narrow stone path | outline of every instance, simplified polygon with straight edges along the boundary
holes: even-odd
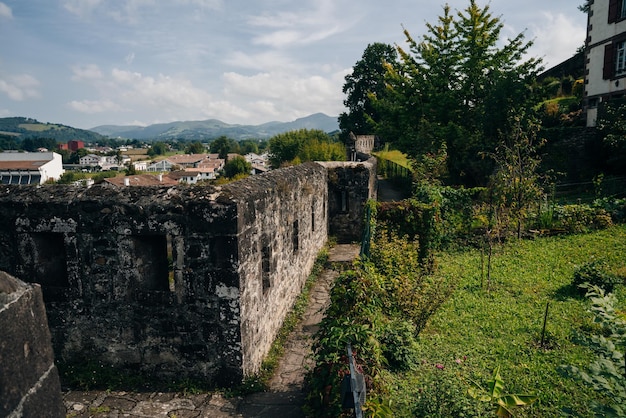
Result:
[[[250,395],[245,397],[225,398],[220,393],[210,393],[191,395],[176,393],[141,393],[119,392],[78,392],[71,391],[63,394],[68,417],[153,418],[225,418],[229,417],[252,418],[298,418],[306,416],[302,410],[305,400],[303,389],[305,375],[314,365],[312,354],[313,338],[329,304],[329,291],[338,273],[334,269],[326,268],[311,290],[309,304],[301,322],[289,336],[285,345],[285,353],[270,384],[269,391]],[[337,245],[330,250],[328,263],[350,263],[358,257],[360,246],[351,244],[349,245]]]

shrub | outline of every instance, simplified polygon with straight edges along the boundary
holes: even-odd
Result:
[[[417,363],[417,343],[414,336],[415,330],[411,322],[398,318],[394,318],[381,326],[380,335],[379,339],[381,343],[382,353],[390,370],[395,371],[404,371],[412,369]]]
[[[619,284],[622,280],[617,276],[606,271],[606,264],[600,260],[592,260],[576,268],[574,272],[572,284],[581,290],[582,294],[586,292],[586,287],[580,287],[586,283],[591,286],[597,286],[607,292],[611,292],[615,285]]]
[[[380,373],[385,369],[400,371],[411,370],[416,363],[416,336],[431,316],[451,292],[451,287],[446,279],[437,279],[427,274],[419,254],[420,248],[418,241],[401,238],[393,231],[377,225],[369,260],[355,263],[354,269],[340,275],[331,290],[331,302],[317,334],[314,347],[316,367],[309,376],[310,390],[307,403],[315,416],[341,416],[341,383],[348,370],[346,347],[350,342],[358,365],[366,379],[368,398],[385,405],[384,392],[381,387]]]
[[[589,365],[588,370],[583,370],[573,365],[561,366],[561,371],[566,375],[576,378],[593,387],[593,389],[604,396],[603,403],[593,399],[591,406],[598,417],[626,417],[626,368],[623,351],[626,345],[626,319],[616,310],[617,298],[611,294],[607,294],[599,287],[590,286],[587,295],[593,304],[590,310],[596,316],[594,321],[601,326],[601,333],[583,338],[582,342],[593,350],[598,357]]]
[[[560,225],[569,233],[576,233],[587,232],[593,224],[594,216],[594,211],[589,205],[564,205],[554,207],[554,215],[557,222]]]

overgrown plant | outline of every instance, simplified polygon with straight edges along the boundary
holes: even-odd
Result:
[[[588,288],[595,286],[600,288],[606,292],[612,292],[615,285],[619,284],[622,280],[620,277],[608,271],[606,263],[598,259],[593,259],[575,268],[572,284],[584,293],[588,292]]]
[[[596,400],[591,401],[591,406],[597,417],[626,417],[626,368],[624,352],[626,348],[626,314],[616,310],[617,298],[611,293],[607,293],[598,286],[589,286],[586,296],[590,298],[592,305],[590,310],[594,315],[594,320],[600,327],[599,332],[588,337],[584,337],[582,341],[596,353],[597,357],[589,366],[587,370],[583,370],[575,366],[569,365],[561,367],[565,374],[581,380],[586,384],[591,386],[608,400],[607,404]]]
[[[368,397],[373,403],[364,405],[369,410],[380,410],[379,406],[388,404],[382,389],[380,375],[383,370],[396,371],[408,371],[417,364],[416,336],[429,318],[450,293],[450,285],[444,278],[437,279],[425,273],[417,241],[399,237],[396,233],[377,223],[375,238],[372,243],[370,257],[355,263],[354,268],[340,275],[331,291],[331,303],[321,324],[314,347],[316,367],[309,377],[309,406],[314,416],[335,417],[342,415],[340,394],[341,382],[348,370],[345,351],[348,342],[352,345],[357,363],[366,378]]]
[[[490,186],[495,207],[507,214],[515,225],[517,238],[521,238],[523,226],[528,216],[529,207],[541,198],[542,192],[539,184],[540,178],[537,170],[541,161],[536,151],[544,142],[536,137],[540,126],[533,119],[522,115],[511,116],[509,132],[505,135],[505,140],[496,148],[495,152],[488,154],[496,163],[496,169],[491,177]]]
[[[491,378],[487,382],[487,386],[483,387],[477,382],[471,381],[471,386],[467,392],[468,396],[474,399],[492,404],[495,408],[495,414],[497,417],[508,418],[513,416],[513,409],[531,404],[537,400],[537,396],[525,394],[506,394],[504,391],[504,383],[500,375],[500,368],[498,365],[495,369]]]

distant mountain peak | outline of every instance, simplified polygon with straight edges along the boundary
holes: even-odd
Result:
[[[299,129],[318,129],[327,132],[337,131],[339,127],[337,117],[332,117],[322,113],[316,113],[295,120],[291,122],[269,122],[258,125],[229,124],[216,119],[209,119],[201,121],[184,121],[161,124],[155,124],[143,127],[139,126],[102,125],[89,129],[104,136],[144,140],[163,140],[174,139],[197,140],[213,139],[223,135],[237,140],[250,139],[266,139],[278,134]]]

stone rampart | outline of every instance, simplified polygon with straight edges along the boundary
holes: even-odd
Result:
[[[0,416],[15,418],[27,417],[58,418],[66,416],[62,401],[58,373],[55,365],[50,335],[40,286],[26,284],[0,270]]]
[[[357,226],[339,228],[343,235],[359,238],[364,202],[371,194],[372,167],[366,163],[348,163],[343,166],[308,163],[296,167],[281,169],[223,186],[130,187],[96,186],[86,189],[63,186],[24,187],[10,186],[0,187],[0,269],[42,286],[56,358],[62,362],[96,361],[117,367],[138,370],[160,379],[198,378],[220,385],[234,384],[257,370],[307,278],[317,254],[326,241],[330,224],[358,221]],[[337,196],[347,195],[347,212],[336,213]]]

